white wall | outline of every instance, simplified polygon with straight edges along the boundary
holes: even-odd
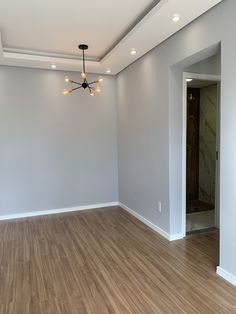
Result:
[[[221,213],[220,222],[220,266],[231,274],[236,275],[236,230],[235,226],[236,216],[236,142],[233,135],[236,131],[236,105],[235,82],[236,64],[235,60],[236,42],[230,35],[236,26],[235,18],[236,6],[236,0],[227,0],[220,4],[140,59],[119,74],[117,83],[118,95],[118,156],[120,201],[137,212],[156,225],[173,235],[182,232],[182,198],[182,129],[183,125],[182,112],[182,73],[189,65],[200,61],[199,56],[208,57],[208,48],[221,43],[222,92],[221,97],[221,119],[220,184],[221,188],[220,209]],[[163,210],[160,214],[156,209],[156,203],[159,199],[163,204]]]
[[[115,78],[107,76],[101,86],[105,92],[91,97],[87,91],[80,90],[66,96],[62,95],[65,73],[58,71],[52,71],[10,67],[0,67],[0,190],[0,215],[6,215],[22,212],[62,208],[118,201],[117,164],[117,146],[115,90]],[[75,79],[77,74],[71,72],[71,77]]]

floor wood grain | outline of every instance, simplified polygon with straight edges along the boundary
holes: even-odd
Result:
[[[35,314],[96,313],[100,314],[115,313],[236,313],[236,288],[232,286],[216,275],[215,269],[218,264],[218,235],[215,233],[193,236],[186,239],[173,242],[169,242],[151,230],[119,207],[108,208],[56,215],[46,216],[0,222],[0,313],[15,314]]]

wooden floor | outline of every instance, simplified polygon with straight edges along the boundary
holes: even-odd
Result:
[[[216,275],[215,269],[218,264],[218,237],[216,233],[195,236],[170,243],[124,211],[118,207],[72,213],[38,217],[0,222],[0,313],[28,314],[95,313],[101,314],[112,313],[215,313],[236,313],[236,288],[232,286]]]

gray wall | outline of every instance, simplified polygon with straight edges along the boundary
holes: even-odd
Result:
[[[18,212],[63,208],[67,207],[117,201],[118,197],[117,170],[117,148],[115,88],[115,78],[107,76],[101,86],[105,92],[92,97],[87,92],[78,91],[66,96],[62,95],[65,73],[58,71],[53,71],[8,67],[0,67],[0,185],[0,215]],[[71,73],[71,77],[76,78],[76,73]]]
[[[219,53],[206,59],[196,63],[185,69],[186,72],[199,73],[201,73],[213,75],[220,75],[221,73],[221,54]]]
[[[235,82],[236,64],[235,60],[236,48],[236,42],[229,34],[236,26],[235,16],[236,0],[226,0],[169,39],[119,74],[117,83],[118,105],[118,161],[119,173],[120,201],[166,231],[172,234],[182,233],[182,129],[183,125],[182,104],[183,70],[192,64],[200,61],[199,56],[209,57],[208,52],[208,47],[214,47],[221,42],[221,62],[222,74],[221,97],[221,137],[220,160],[220,184],[221,188],[220,205],[220,266],[236,276],[236,230],[235,226],[236,216],[236,142],[233,135],[236,131],[236,105]],[[159,199],[163,204],[162,214],[156,210],[156,203]]]
[[[118,100],[118,160],[120,201],[127,206],[136,211],[159,227],[169,232],[169,212],[168,149],[169,142],[168,137],[168,98],[168,82],[167,77],[159,74],[166,72],[161,59],[158,55],[158,50],[154,50],[143,58],[129,67],[118,76],[117,85],[118,90],[117,94]],[[158,201],[162,202],[162,212],[161,214],[156,210]]]

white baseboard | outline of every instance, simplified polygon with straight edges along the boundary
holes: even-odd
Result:
[[[50,215],[54,214],[72,212],[77,211],[81,211],[91,209],[103,208],[104,207],[119,206],[141,221],[152,229],[157,232],[162,236],[170,241],[178,240],[179,239],[183,238],[182,234],[177,234],[171,235],[145,218],[139,214],[122,203],[118,202],[111,202],[107,203],[104,203],[88,205],[80,206],[65,208],[54,209],[38,211],[24,211],[20,213],[16,213],[5,215],[0,215],[0,221],[2,220],[6,220],[31,217],[37,216]]]
[[[169,240],[172,241],[183,239],[184,237],[182,233],[178,233],[178,234],[169,235]]]
[[[84,210],[101,208],[105,207],[118,206],[119,204],[119,202],[108,202],[110,203],[105,203],[88,205],[72,207],[67,208],[53,209],[48,210],[36,211],[27,212],[27,211],[20,213],[15,213],[7,215],[0,215],[0,220],[7,220],[11,219],[24,218],[38,216],[55,214],[62,213],[78,211],[82,211]]]
[[[151,222],[139,214],[135,211],[131,209],[122,203],[120,201],[119,206],[128,212],[142,222],[158,233],[165,238],[170,241],[172,241],[183,238],[182,235],[182,234],[171,235],[167,232],[162,229]]]
[[[216,272],[217,274],[235,286],[236,286],[236,276],[233,275],[219,266],[218,265]]]

